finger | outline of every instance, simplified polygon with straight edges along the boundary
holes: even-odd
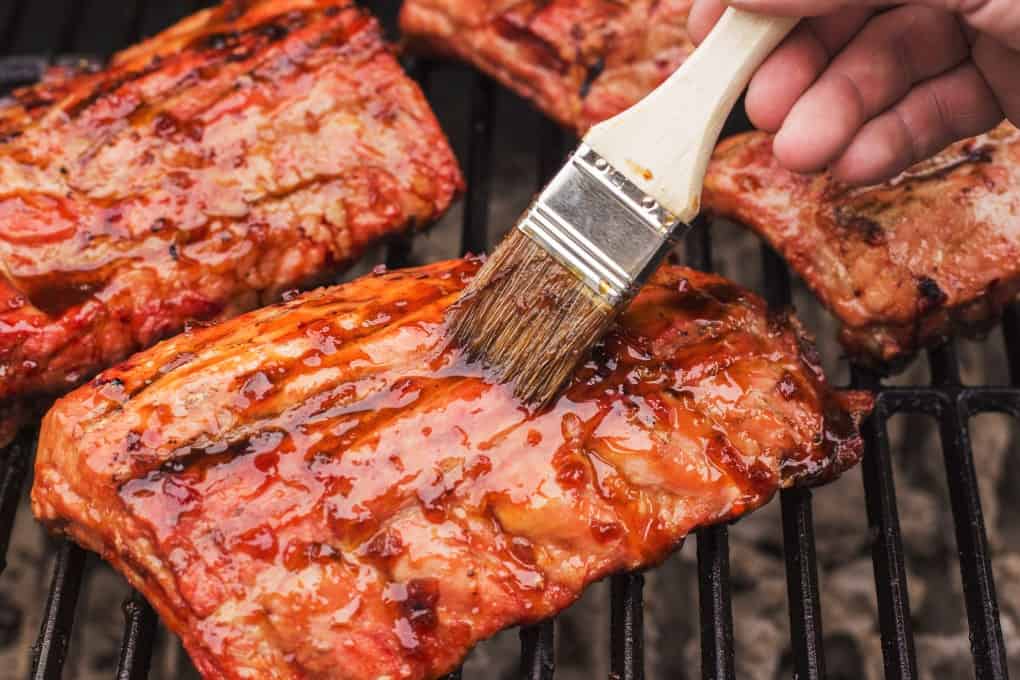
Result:
[[[842,154],[863,125],[907,94],[914,85],[946,71],[965,60],[969,54],[969,47],[958,23],[951,14],[912,5],[876,15],[791,110],[775,140],[774,149],[779,160],[789,168],[803,172],[813,172],[826,167]]]
[[[872,12],[866,9],[855,8],[824,17],[801,23],[779,48],[764,62],[750,83],[746,100],[746,108],[751,121],[757,128],[772,132],[778,130],[796,102],[821,75],[834,54],[838,53],[866,22]]]
[[[832,169],[835,178],[849,184],[872,184],[889,179],[914,164],[940,151],[953,142],[986,132],[1000,122],[1003,116],[987,83],[973,62],[969,61],[949,72],[925,82],[914,89],[896,106],[865,125]]]
[[[1014,51],[986,36],[982,36],[975,44],[972,52],[974,61],[997,98],[1004,113],[1014,124],[1020,126],[1020,87],[1018,87],[1018,74],[1020,74],[1020,51]]]
[[[718,21],[726,8],[725,0],[695,0],[688,17],[687,29],[689,34],[696,45],[700,44],[707,36],[711,29]]]
[[[994,37],[1004,45],[1016,50],[1020,49],[1020,3],[1015,0],[910,0],[913,2],[960,14],[966,23],[979,31]]]

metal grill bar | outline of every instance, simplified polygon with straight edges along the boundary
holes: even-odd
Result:
[[[1003,679],[1007,677],[1006,654],[1002,633],[987,540],[967,423],[966,404],[958,402],[954,408],[947,409],[940,427],[946,471],[954,520],[962,581],[970,629],[971,647],[978,679]]]
[[[554,621],[548,620],[533,626],[524,627],[520,629],[521,651],[521,677],[527,680],[552,680],[555,672],[554,639]]]
[[[826,677],[824,655],[821,608],[813,531],[812,494],[809,489],[789,489],[781,492],[781,504],[788,590],[788,599],[791,628],[791,641],[797,678],[820,680]]]
[[[467,165],[468,186],[466,191],[461,246],[462,252],[478,254],[488,251],[488,210],[490,182],[490,162],[492,147],[493,111],[495,91],[492,81],[478,74],[473,74],[471,124]]]
[[[39,637],[32,650],[32,680],[59,680],[70,641],[86,556],[84,550],[69,542],[63,541],[59,550]]]
[[[730,587],[728,529],[722,525],[699,530],[697,534],[697,549],[699,580],[699,595],[702,677],[707,680],[732,680],[735,676],[732,617]],[[699,218],[693,225],[686,241],[687,259],[689,266],[705,271],[713,271],[712,243],[709,226],[705,219]]]
[[[644,577],[639,574],[627,574],[611,578],[611,616],[610,620],[611,658],[610,666],[613,680],[644,680],[643,621],[643,593]]]
[[[53,0],[51,3],[20,1],[8,30],[4,46],[7,52],[42,55],[69,51],[74,24],[73,17],[77,3],[72,0]]]
[[[521,677],[527,680],[552,680],[555,672],[555,621],[547,620],[533,626],[525,627],[520,630],[521,650]],[[492,138],[491,140],[494,90],[490,81],[484,78],[490,84],[476,89],[476,100],[485,100],[484,104],[475,103],[476,110],[480,108],[487,111],[490,117],[486,129],[485,143],[491,153]],[[550,173],[554,171],[557,163],[554,144],[541,150],[538,156],[538,179],[536,188],[540,189],[550,178]],[[550,131],[546,126],[544,134],[563,140],[559,130]],[[472,140],[479,132],[478,121],[472,121]],[[487,175],[492,171],[486,164],[482,171]],[[487,227],[483,235],[488,239]],[[486,180],[486,196],[489,187]],[[483,249],[488,250],[487,242]]]
[[[157,621],[154,611],[139,593],[135,592],[123,603],[122,608],[125,619],[125,625],[118,667],[116,673],[116,680],[144,680],[148,675],[156,629]]]
[[[16,442],[0,453],[2,460],[0,490],[0,575],[8,564],[6,558],[21,495],[22,486],[35,448],[35,433],[27,431],[20,434]]]
[[[19,56],[5,57],[2,62],[3,78],[2,88],[4,94],[15,88],[31,84],[41,79],[50,63],[50,59],[37,56]]]
[[[697,531],[697,549],[699,573],[699,591],[701,634],[702,677],[706,680],[734,680],[736,676],[735,669],[729,571],[728,529],[724,526],[715,526]]]
[[[960,561],[961,575],[970,630],[971,648],[978,680],[1007,678],[1006,654],[1001,629],[995,588],[968,428],[969,413],[965,402],[956,400],[952,403],[940,404],[939,412],[940,434]],[[929,354],[934,385],[957,388],[960,384],[959,368],[954,342]]]
[[[806,489],[789,489],[781,491],[781,503],[792,649],[797,678],[804,680],[820,680],[825,677],[825,666],[822,619],[815,546],[811,492]],[[765,297],[772,310],[788,309],[792,302],[789,272],[785,263],[770,247],[762,246],[762,259]]]
[[[1010,350],[1007,355],[1010,384],[1020,388],[1020,304],[1013,304],[1006,308],[1003,319],[1003,337],[1006,348]]]
[[[76,2],[76,14],[68,33],[69,45],[63,50],[106,56],[121,45],[137,42],[141,29],[144,0],[92,0],[88,2]]]
[[[915,647],[911,620],[903,546],[901,536],[886,422],[890,415],[880,395],[876,402],[874,411],[863,426],[865,446],[862,468],[869,527],[872,532],[872,556],[877,595],[885,674],[890,679],[912,680],[918,677]],[[856,388],[878,389],[880,385],[874,376],[861,370],[855,369],[853,383]]]
[[[391,240],[387,246],[385,259],[385,263],[388,268],[394,269],[409,266],[411,262],[411,258],[413,247],[413,233],[399,235]],[[413,79],[417,81],[423,93],[428,94],[430,80],[433,64],[426,60],[410,58],[403,62],[404,68]]]
[[[922,388],[885,386],[878,397],[890,416],[899,413],[919,413],[935,417],[939,417],[945,404],[958,399],[970,404],[969,414],[973,416],[982,413],[1001,413],[1020,418],[1020,389],[1009,387],[960,387],[940,389],[930,387]]]
[[[17,28],[20,24],[21,20],[21,15],[28,3],[25,1],[20,2],[10,2],[0,5],[0,40],[0,52],[6,54],[10,52],[14,41],[17,35]]]

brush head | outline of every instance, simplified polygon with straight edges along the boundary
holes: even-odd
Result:
[[[502,382],[515,382],[515,394],[525,401],[543,405],[549,402],[664,257],[685,228],[679,219],[588,146],[582,143],[542,192],[465,291],[452,315],[452,338],[466,350],[467,358],[484,362]]]
[[[466,289],[453,313],[451,321],[452,337],[465,351],[470,360],[480,361],[491,369],[500,381],[515,381],[515,395],[524,401],[541,406],[550,402],[594,345],[609,328],[622,305],[612,306],[596,296],[582,280],[518,229],[514,229],[490,257]]]

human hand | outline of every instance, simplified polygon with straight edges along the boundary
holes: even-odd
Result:
[[[781,165],[798,172],[815,172],[829,167],[837,179],[854,185],[880,182],[939,151],[954,141],[986,132],[1007,117],[1020,126],[1020,1],[1016,0],[728,0],[695,0],[688,25],[693,38],[700,43],[728,5],[755,12],[808,17],[766,61],[751,81],[745,102],[749,118],[756,127],[776,134],[774,152]]]

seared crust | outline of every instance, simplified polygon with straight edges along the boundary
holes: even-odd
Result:
[[[840,340],[857,360],[893,368],[922,347],[934,345],[956,332],[977,333],[997,320],[1002,310],[1020,292],[1020,131],[1007,123],[990,133],[955,145],[933,159],[916,166],[889,183],[862,189],[849,189],[834,182],[828,175],[808,177],[781,169],[771,152],[771,137],[759,132],[731,138],[720,145],[706,178],[705,209],[749,225],[772,244],[844,325]]]
[[[629,107],[666,79],[694,48],[686,29],[690,0],[464,0],[407,0],[402,8],[401,27],[414,43],[469,61],[535,103],[544,113],[581,134],[593,125]]]
[[[148,598],[183,641],[206,679],[264,678],[358,680],[435,678],[455,667],[473,644],[507,626],[540,620],[569,605],[588,584],[615,571],[655,565],[697,527],[732,520],[766,502],[780,486],[825,482],[856,462],[862,451],[857,423],[872,406],[869,394],[832,392],[812,359],[810,343],[787,317],[769,315],[762,300],[718,277],[671,266],[657,273],[554,405],[535,414],[514,400],[509,386],[492,384],[477,367],[465,365],[446,337],[442,319],[480,262],[465,260],[368,277],[184,334],[137,355],[59,401],[43,422],[32,499],[36,517],[110,560]]]
[[[357,256],[371,241],[435,219],[450,203],[462,184],[456,161],[421,92],[404,74],[382,39],[375,21],[347,0],[234,1],[194,15],[156,37],[115,56],[108,68],[96,72],[55,69],[40,85],[18,92],[0,111],[0,371],[0,402],[59,393],[134,351],[180,330],[187,321],[225,318],[277,298],[282,291],[319,280]]]

